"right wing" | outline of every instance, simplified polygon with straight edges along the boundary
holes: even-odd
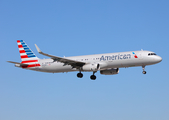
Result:
[[[65,64],[63,65],[70,65],[74,68],[81,69],[79,68],[86,64],[85,62],[78,61],[69,59],[56,56],[48,54],[42,52],[36,44],[35,45],[35,46],[38,52],[43,55],[50,57],[51,57],[51,59],[55,60],[53,61],[57,61],[63,63]]]

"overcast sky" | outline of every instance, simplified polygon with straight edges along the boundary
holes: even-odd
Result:
[[[168,0],[108,0],[31,0],[0,0],[0,38],[1,64],[0,71],[1,75],[0,84],[0,119],[3,120],[169,120],[169,73],[168,75],[169,63],[169,4]],[[12,64],[5,62],[10,60],[17,62],[21,62],[16,41],[23,39],[39,58],[48,58],[37,53],[34,44],[37,44],[44,52],[62,57],[69,56],[108,53],[141,50],[149,50],[154,52],[163,58],[162,62],[158,64],[146,67],[147,74],[143,76],[141,67],[126,68],[121,68],[118,75],[101,75],[98,71],[96,74],[98,80],[92,81],[90,78],[91,72],[85,72],[82,79],[75,77],[78,72],[64,73],[56,73],[56,74],[36,72],[17,68]]]

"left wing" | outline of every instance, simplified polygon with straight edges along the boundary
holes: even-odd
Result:
[[[82,62],[74,60],[69,59],[56,56],[47,54],[42,52],[36,44],[35,45],[35,46],[38,52],[41,54],[46,56],[51,57],[51,59],[55,60],[53,61],[57,61],[63,63],[65,64],[63,65],[70,65],[74,68],[81,69],[79,68],[86,64],[85,62]]]

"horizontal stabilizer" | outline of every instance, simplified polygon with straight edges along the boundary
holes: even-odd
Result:
[[[24,66],[28,66],[28,64],[19,63],[19,62],[8,61],[6,62],[12,63],[18,65],[22,66],[20,67]]]

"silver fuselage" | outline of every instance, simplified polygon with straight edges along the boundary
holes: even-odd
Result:
[[[162,61],[162,59],[160,56],[156,55],[149,55],[147,54],[152,53],[151,51],[133,51],[129,52],[125,52],[111,53],[104,54],[86,55],[82,56],[66,57],[65,58],[78,61],[84,62],[87,64],[96,64],[94,63],[100,64],[100,69],[98,70],[102,70],[110,68],[117,68],[130,67],[141,66],[145,66],[154,64],[158,63]],[[74,68],[73,69],[71,65],[66,65],[63,63],[55,61],[52,59],[38,59],[38,61],[40,65],[39,67],[29,68],[25,68],[27,69],[39,71],[44,72],[57,73],[62,72],[66,72],[79,71],[79,69]],[[137,58],[133,57],[137,54]],[[134,56],[133,52],[136,54]],[[82,71],[84,71],[83,69]]]

